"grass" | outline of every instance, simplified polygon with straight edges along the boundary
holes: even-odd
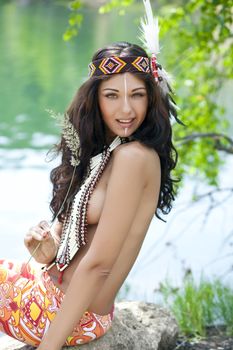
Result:
[[[182,332],[186,335],[197,336],[195,335],[206,336],[206,329],[211,326],[225,326],[228,335],[233,335],[233,289],[218,279],[214,279],[213,281],[209,281],[203,277],[197,284],[194,280],[191,274],[184,278],[183,284],[181,288],[175,288],[167,281],[161,284],[159,291],[161,294],[166,305],[171,309],[175,316]]]

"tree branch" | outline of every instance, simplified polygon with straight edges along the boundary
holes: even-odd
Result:
[[[233,193],[233,187],[229,187],[224,188],[216,188],[212,190],[200,195],[196,195],[195,197],[195,201],[197,201],[204,198],[208,197],[212,200],[213,199],[213,195],[217,193],[222,193],[224,192]]]
[[[215,141],[215,146],[217,150],[223,151],[226,153],[233,154],[233,139],[226,135],[221,133],[193,133],[182,138],[178,138],[179,144],[180,145],[193,141],[197,139],[204,138],[210,138]],[[222,143],[222,140],[226,140],[229,145],[226,145]]]

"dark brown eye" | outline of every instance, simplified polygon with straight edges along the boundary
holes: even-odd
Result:
[[[104,96],[111,99],[116,99],[117,98],[117,94],[111,93],[107,94]]]
[[[135,93],[131,96],[133,97],[138,98],[140,98],[145,96],[145,93],[141,93],[137,92],[139,93]]]

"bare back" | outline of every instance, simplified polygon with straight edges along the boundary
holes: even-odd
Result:
[[[120,145],[114,150],[111,158],[89,201],[87,217],[88,221],[88,232],[87,237],[88,241],[86,245],[80,249],[71,263],[64,272],[62,285],[57,283],[57,278],[59,274],[55,265],[49,272],[54,282],[61,290],[65,292],[68,286],[74,272],[82,259],[86,254],[91,246],[92,241],[100,219],[104,205],[107,190],[109,185],[109,181],[116,154],[123,149],[130,152],[132,148],[139,152],[143,155],[145,166],[141,175],[142,183],[145,183],[137,208],[135,216],[124,242],[120,252],[114,264],[99,293],[94,299],[88,309],[99,314],[107,314],[110,310],[114,302],[116,295],[132,267],[137,257],[156,208],[160,189],[160,163],[159,158],[155,151],[146,147],[138,142],[134,141],[127,144]],[[103,255],[108,248],[107,245],[103,247]],[[121,200],[123,204],[124,199],[124,193],[121,193]],[[125,181],[128,182],[132,179],[126,178]],[[121,207],[121,202],[117,204]]]

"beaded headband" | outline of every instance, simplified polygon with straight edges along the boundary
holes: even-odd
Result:
[[[89,77],[96,76],[114,74],[118,73],[131,72],[139,72],[150,73],[150,63],[149,58],[145,57],[137,56],[128,56],[124,57],[113,56],[96,60],[95,60],[89,64]]]
[[[160,88],[163,95],[167,95],[170,91],[170,82],[169,84],[170,77],[160,64],[157,63],[157,56],[160,52],[159,43],[159,31],[158,18],[154,17],[151,5],[149,0],[143,0],[146,14],[145,18],[141,18],[141,36],[139,37],[149,57],[135,56],[112,56],[92,61],[89,65],[89,77],[128,72],[140,72],[152,74],[156,82]]]

